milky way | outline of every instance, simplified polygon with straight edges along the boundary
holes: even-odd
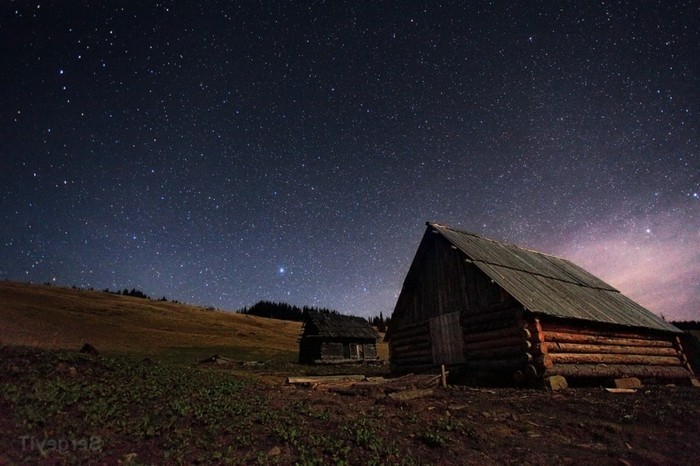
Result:
[[[700,162],[698,129],[700,16],[696,2],[304,2],[39,2],[19,0],[0,4],[0,160],[0,279],[112,289],[137,288],[150,295],[233,310],[262,299],[333,308],[358,315],[390,314],[427,220],[569,258],[666,318],[700,318]]]

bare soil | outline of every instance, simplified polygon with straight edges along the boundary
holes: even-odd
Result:
[[[298,387],[282,382],[284,374],[291,367],[239,366],[226,368],[206,366],[180,367],[161,365],[151,361],[12,346],[0,347],[0,464],[441,464],[698,464],[700,459],[700,390],[692,387],[670,386],[648,386],[631,393],[610,393],[599,387],[574,388],[553,392],[531,389],[454,387],[429,389],[407,386],[400,392],[395,385],[357,385],[353,387]],[[377,372],[377,368],[357,366],[351,369]]]

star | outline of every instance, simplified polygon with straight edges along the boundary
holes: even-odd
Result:
[[[329,308],[357,316],[390,315],[427,221],[436,221],[494,239],[589,263],[596,275],[668,318],[695,319],[700,303],[696,290],[698,237],[697,116],[688,105],[696,94],[695,44],[700,42],[697,14],[691,2],[654,2],[610,16],[608,4],[555,4],[542,0],[513,5],[464,2],[451,8],[428,2],[419,12],[366,2],[320,2],[309,10],[275,0],[254,8],[240,8],[234,1],[215,6],[165,0],[159,3],[65,9],[57,2],[35,6],[15,1],[16,13],[0,31],[0,41],[11,45],[3,56],[0,102],[11,117],[0,119],[3,160],[0,175],[0,279],[119,289],[140,289],[149,295],[236,311],[262,299]],[[665,263],[665,280],[637,272],[633,281],[618,264],[647,269],[649,256]]]

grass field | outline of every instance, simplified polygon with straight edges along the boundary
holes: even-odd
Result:
[[[232,359],[255,360],[295,361],[297,357],[297,340],[301,325],[297,323],[204,309],[200,307],[111,294],[105,292],[76,290],[50,286],[0,282],[0,343],[57,349],[76,349],[89,342],[101,352],[151,358],[158,361],[187,363],[216,354]]]

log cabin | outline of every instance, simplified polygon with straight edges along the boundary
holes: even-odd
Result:
[[[360,317],[314,311],[307,311],[304,316],[299,345],[299,362],[303,364],[336,363],[346,363],[370,361],[378,361],[376,343],[378,335],[368,321]]]
[[[602,379],[631,377],[662,382],[677,381],[693,381],[694,376],[679,339],[680,330],[622,294],[617,290],[568,260],[492,240],[435,223],[429,223],[406,277],[387,331],[392,372],[402,373],[435,370],[444,364],[455,373],[489,375],[523,383],[537,384],[550,376],[558,375],[581,382]]]

